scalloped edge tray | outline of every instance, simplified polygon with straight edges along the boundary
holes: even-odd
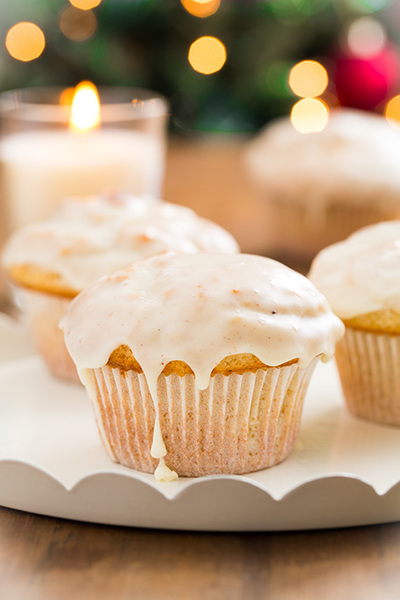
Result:
[[[307,394],[300,433],[293,452],[287,460],[273,468],[243,476],[213,476],[158,483],[152,475],[140,473],[111,462],[101,445],[89,402],[82,386],[62,382],[50,376],[37,356],[23,326],[0,314],[0,504],[6,507],[52,516],[107,524],[168,529],[222,531],[263,531],[328,528],[400,521],[400,428],[376,425],[350,416],[344,406],[334,361],[317,367]]]

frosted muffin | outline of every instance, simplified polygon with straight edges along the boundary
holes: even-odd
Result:
[[[102,279],[86,289],[74,300],[62,324],[68,349],[89,392],[102,440],[111,458],[129,467],[156,474],[157,479],[170,479],[176,475],[197,476],[215,473],[244,473],[269,467],[282,461],[292,449],[299,427],[304,396],[310,376],[318,359],[327,360],[333,355],[335,344],[343,332],[343,324],[332,313],[325,299],[306,278],[277,262],[260,256],[209,254],[188,255],[168,253],[138,263],[129,269]]]
[[[343,321],[346,327],[345,337],[337,346],[336,358],[345,398],[351,412],[366,419],[381,423],[400,425],[400,221],[391,221],[370,226],[355,233],[344,241],[333,245],[320,252],[313,262],[309,277],[326,296],[333,310]]]
[[[190,209],[146,197],[136,197],[120,194],[68,200],[63,203],[57,213],[47,221],[30,225],[16,233],[7,243],[3,256],[3,263],[9,278],[16,287],[19,301],[30,320],[38,349],[52,373],[64,378],[78,380],[75,368],[65,348],[64,339],[58,325],[72,298],[88,285],[97,279],[148,257],[168,251],[189,253],[204,252],[238,252],[238,246],[230,234],[214,223],[198,216]]]
[[[326,128],[321,132],[304,134],[296,131],[289,119],[281,119],[266,127],[247,147],[245,157],[248,170],[267,204],[270,215],[270,248],[273,255],[285,257],[290,264],[299,264],[307,268],[317,252],[328,245],[343,239],[358,229],[374,222],[400,218],[400,172],[398,166],[398,157],[400,150],[400,134],[382,116],[353,110],[333,110]]]

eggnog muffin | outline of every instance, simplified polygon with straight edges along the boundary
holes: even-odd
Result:
[[[64,378],[78,380],[76,370],[65,348],[63,337],[58,325],[72,298],[88,285],[103,276],[132,265],[136,261],[171,250],[186,253],[209,252],[238,252],[238,247],[232,236],[219,226],[196,215],[192,210],[148,197],[135,197],[125,194],[112,194],[82,199],[71,199],[64,202],[52,218],[44,222],[29,225],[12,236],[4,251],[3,262],[9,278],[17,289],[20,304],[29,317],[39,350],[53,374]]]
[[[68,349],[90,396],[103,443],[113,460],[138,470],[155,473],[158,479],[171,479],[177,475],[197,476],[215,473],[244,473],[272,466],[285,458],[293,446],[299,427],[304,394],[317,359],[328,360],[333,355],[335,344],[343,332],[343,324],[332,313],[325,299],[306,278],[277,262],[260,256],[211,254],[188,255],[168,253],[138,263],[132,267],[100,280],[83,291],[72,303],[62,324]]]
[[[389,221],[363,228],[342,242],[333,245],[320,252],[313,262],[309,277],[328,299],[334,312],[343,320],[347,330],[343,339],[338,345],[336,357],[347,406],[355,414],[375,422],[400,425],[400,221]]]
[[[341,240],[359,228],[376,222],[400,218],[400,172],[398,166],[398,157],[400,150],[400,133],[390,125],[383,116],[349,109],[338,109],[331,112],[327,126],[323,131],[304,134],[297,131],[288,118],[281,119],[267,126],[246,148],[245,158],[248,169],[270,210],[271,249],[274,254],[287,257],[289,261],[294,258],[309,265],[315,254],[325,246]]]

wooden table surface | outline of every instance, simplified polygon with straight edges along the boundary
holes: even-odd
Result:
[[[191,207],[200,215],[216,222],[229,230],[237,239],[243,251],[264,254],[268,247],[269,227],[267,207],[254,188],[248,176],[243,154],[246,142],[244,139],[218,139],[211,141],[207,138],[203,141],[172,141],[168,155],[164,191],[165,200]]]
[[[0,508],[0,597],[5,600],[46,600],[78,598],[93,599],[200,600],[228,599],[233,600],[339,600],[397,600],[400,596],[400,524],[395,524],[324,531],[278,533],[215,533],[175,532],[121,528],[66,521]]]
[[[210,533],[164,531],[116,527],[69,521],[0,508],[0,600],[52,600],[76,598],[95,599],[138,599],[211,600],[215,599],[322,600],[388,600],[400,598],[400,523],[365,527],[320,531],[261,533]],[[205,145],[187,143],[172,146],[169,156],[165,193],[166,199],[191,206],[200,213],[225,225],[237,236],[246,251],[262,251],[266,244],[262,205],[254,194],[243,172],[240,154],[241,145],[237,143]]]

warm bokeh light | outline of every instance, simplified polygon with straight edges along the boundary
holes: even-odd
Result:
[[[328,75],[326,69],[319,62],[312,60],[305,60],[298,63],[291,69],[288,82],[291,89],[298,96],[305,98],[312,98],[321,94],[324,92],[328,84]]]
[[[366,16],[368,17],[362,17],[353,22],[350,27],[347,34],[347,43],[352,53],[362,58],[370,58],[380,53],[383,49],[386,43],[387,39],[386,31],[382,25],[376,18]]]
[[[94,13],[89,10],[84,11],[70,6],[61,13],[59,25],[62,32],[67,38],[73,41],[83,41],[89,39],[95,32],[97,28],[97,19]]]
[[[14,58],[21,61],[26,62],[36,59],[41,55],[45,47],[45,37],[42,30],[38,26],[33,23],[27,22],[20,22],[10,28],[7,34],[5,44],[10,55]]]
[[[95,127],[100,124],[100,103],[97,88],[91,82],[85,81],[76,86],[71,108],[70,127],[73,129],[80,131],[86,131]]]
[[[397,129],[400,128],[400,95],[397,95],[390,100],[386,105],[384,114],[389,123],[390,124]]]
[[[327,125],[329,118],[329,110],[325,103],[320,100],[313,98],[307,98],[299,101],[293,106],[290,117],[292,124],[296,130],[302,133],[309,133],[322,131]]]
[[[197,39],[190,47],[188,57],[189,62],[193,69],[203,74],[211,74],[220,70],[226,62],[226,50],[224,44],[217,38],[209,36],[205,36]]]
[[[220,5],[220,0],[181,0],[183,7],[192,15],[200,18],[204,18],[213,15],[219,9]]]
[[[76,8],[86,11],[86,10],[90,10],[96,7],[100,4],[102,0],[69,0],[70,4]]]
[[[71,107],[75,93],[75,89],[74,87],[70,87],[63,90],[60,95],[59,102],[60,106],[67,107]]]

